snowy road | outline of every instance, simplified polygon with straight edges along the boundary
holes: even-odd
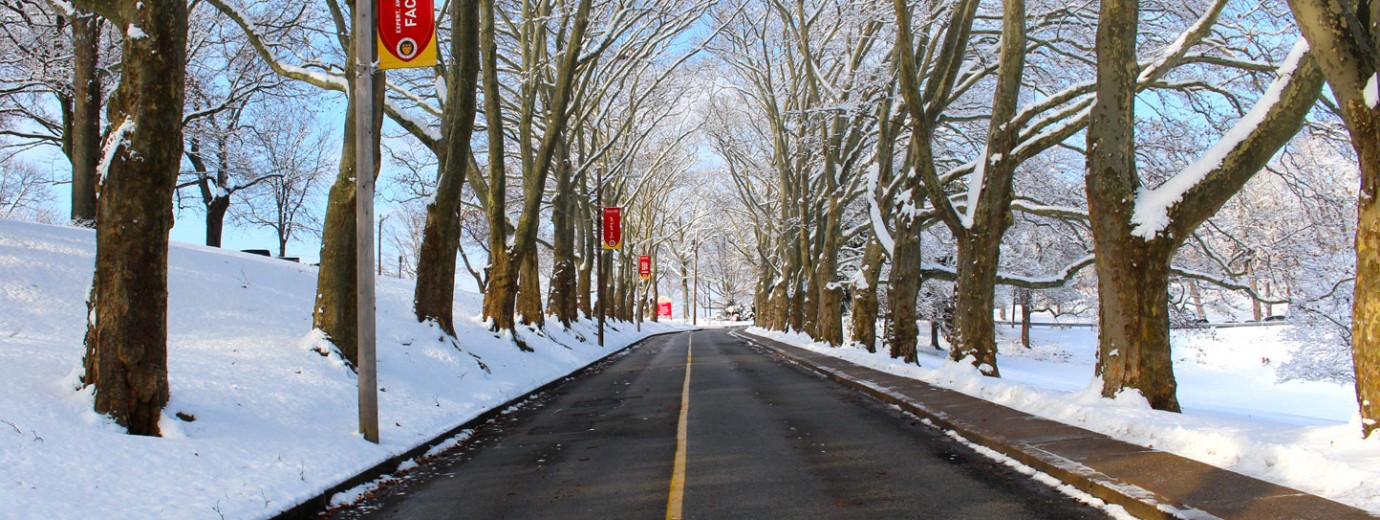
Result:
[[[679,505],[685,518],[930,518],[937,519],[1102,518],[1102,514],[988,460],[894,410],[754,349],[719,329],[659,337],[597,371],[563,385],[485,429],[457,451],[415,472],[405,483],[388,489],[381,497],[337,517],[352,518],[673,518]]]

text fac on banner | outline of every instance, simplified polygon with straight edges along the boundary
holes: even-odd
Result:
[[[621,208],[617,207],[606,207],[603,211],[603,245],[604,249],[615,250],[621,249]]]
[[[378,61],[378,69],[418,68],[435,66],[437,62],[436,45],[436,33],[433,0],[376,0],[377,9]]]
[[[650,280],[652,268],[651,263],[651,257],[644,255],[639,257],[639,262],[638,264],[640,280],[646,281]]]

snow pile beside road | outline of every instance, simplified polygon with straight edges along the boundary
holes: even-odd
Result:
[[[1288,359],[1293,346],[1288,343],[1286,327],[1175,331],[1172,340],[1182,415],[1152,410],[1138,392],[1124,392],[1115,399],[1101,398],[1101,380],[1094,377],[1096,331],[1085,329],[1033,329],[1031,350],[1018,345],[1018,331],[998,327],[1000,379],[984,377],[971,364],[948,361],[947,352],[921,347],[920,366],[891,359],[884,351],[873,354],[860,347],[833,347],[811,341],[806,335],[751,328],[749,332],[893,374],[913,378],[1037,415],[1312,493],[1380,514],[1380,439],[1359,439],[1360,425],[1352,386],[1321,382],[1278,381],[1273,366]]]
[[[161,423],[164,438],[135,437],[91,410],[91,393],[75,389],[82,362],[87,297],[94,265],[93,231],[0,221],[0,353],[0,464],[6,479],[0,486],[0,517],[17,518],[265,518],[288,509],[389,458],[414,448],[490,409],[612,353],[646,335],[684,326],[644,323],[640,334],[627,324],[613,323],[603,349],[592,343],[595,334],[590,324],[576,324],[573,331],[519,332],[536,353],[520,353],[509,337],[489,332],[477,318],[456,320],[461,344],[455,345],[431,325],[417,323],[411,312],[412,282],[381,278],[378,290],[378,366],[381,445],[370,444],[357,435],[356,378],[339,357],[318,354],[323,339],[310,332],[316,270],[306,265],[176,243],[170,253],[169,360],[171,399]],[[480,295],[458,293],[456,316],[479,315]]]

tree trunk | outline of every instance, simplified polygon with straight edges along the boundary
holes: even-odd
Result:
[[[1103,395],[1113,398],[1124,389],[1136,389],[1158,410],[1179,411],[1169,338],[1168,299],[1169,266],[1173,250],[1133,243],[1140,239],[1127,236],[1124,240],[1102,241],[1097,242],[1099,289],[1099,344],[1098,369],[1104,381]]]
[[[339,351],[343,358],[353,366],[358,361],[356,337],[358,313],[356,271],[356,233],[355,136],[357,125],[354,117],[346,117],[342,144],[341,159],[336,179],[330,191],[323,227],[316,297],[313,314],[313,327],[323,332]],[[384,74],[380,72],[373,77],[374,136],[373,147],[378,151],[384,101]],[[353,45],[346,59],[347,66],[346,77],[355,77]],[[347,95],[346,114],[355,114],[353,92]],[[377,178],[379,161],[371,174]]]
[[[517,292],[515,283],[510,280],[518,275],[511,257],[511,251],[503,244],[493,238],[491,232],[490,250],[489,281],[484,297],[485,319],[492,321],[493,330],[512,330],[516,322],[515,309]]]
[[[484,319],[489,321],[494,330],[513,330],[515,323],[516,283],[517,271],[508,238],[506,201],[507,197],[503,121],[501,106],[501,86],[498,79],[494,0],[479,0],[480,20],[481,70],[485,95],[484,109],[487,126],[490,198],[485,214],[489,225],[489,275],[484,298]]]
[[[861,344],[870,352],[876,352],[876,332],[878,308],[877,284],[880,278],[880,271],[885,258],[881,243],[874,238],[868,240],[860,267],[861,283],[854,286],[851,308],[852,317],[851,330],[852,341]]]
[[[517,297],[517,308],[522,324],[540,327],[544,326],[544,313],[542,307],[542,295],[539,274],[540,269],[538,257],[533,250],[532,254],[525,255],[520,266],[519,286]]]
[[[994,311],[994,294],[1000,250],[1000,234],[979,234],[976,225],[966,238],[958,241],[957,270],[955,285],[954,333],[955,339],[950,354],[951,360],[960,361],[972,355],[971,363],[987,376],[999,377],[996,354]]]
[[[561,162],[556,166],[556,193],[554,199],[551,219],[553,230],[553,272],[551,281],[549,310],[567,329],[577,317],[577,269],[575,263],[575,205],[568,149],[562,144],[558,153]]]
[[[72,28],[73,60],[73,95],[69,158],[72,165],[71,220],[78,225],[93,227],[97,216],[97,196],[99,176],[96,170],[101,155],[100,112],[102,97],[101,83],[98,74],[100,22],[96,15],[77,8],[69,19]]]
[[[636,278],[635,269],[630,256],[625,256],[620,264],[618,315],[618,319],[628,322],[633,321],[635,311],[636,289]]]
[[[188,6],[182,0],[133,0],[97,6],[98,11],[121,27],[138,25],[148,36],[124,40],[121,81],[109,108],[112,146],[118,146],[111,157],[98,208],[96,269],[88,304],[94,321],[88,324],[83,382],[94,387],[94,411],[111,416],[133,435],[160,435],[158,423],[169,397],[167,366],[167,276],[169,231],[173,224],[172,196],[180,168]]]
[[[222,241],[224,222],[230,203],[230,199],[228,195],[226,196],[215,196],[207,206],[206,231],[206,245],[213,247],[222,247]]]
[[[891,358],[901,358],[907,363],[915,363],[917,359],[916,347],[918,332],[916,309],[916,303],[921,281],[919,272],[921,257],[919,237],[919,223],[909,217],[902,217],[897,226],[888,294],[890,316],[887,335]]]
[[[1207,317],[1197,281],[1189,280],[1188,285],[1191,299],[1195,309],[1198,319],[1205,320],[1208,318]]]
[[[690,282],[689,263],[682,260],[681,267],[682,316],[683,321],[690,321]]]
[[[591,294],[594,289],[592,278],[592,272],[597,264],[597,252],[599,247],[594,238],[593,226],[589,215],[591,206],[587,201],[576,201],[575,205],[578,211],[579,224],[577,226],[577,244],[581,252],[577,282],[578,306],[581,313],[586,317],[594,317]]]
[[[651,308],[650,315],[651,322],[659,322],[659,311],[660,307],[659,300],[659,283],[660,273],[659,269],[654,269],[653,276],[651,281],[650,292],[648,299]]]
[[[1103,0],[1097,34],[1097,90],[1088,128],[1088,170],[1086,185],[1094,237],[1099,299],[1099,350],[1097,370],[1103,381],[1103,396],[1114,397],[1125,389],[1138,390],[1156,410],[1179,411],[1168,334],[1168,258],[1175,248],[1160,246],[1165,252],[1154,251],[1154,246],[1129,234],[1135,199],[1127,196],[1140,184],[1135,165],[1134,122],[1135,81],[1139,72],[1136,60],[1136,37],[1138,25],[1138,0]]]
[[[815,272],[817,309],[814,335],[816,340],[835,346],[842,345],[844,341],[842,319],[843,291],[837,279],[838,252],[842,241],[841,220],[842,207],[835,201],[830,204],[825,223],[820,258]]]
[[[434,320],[443,331],[453,336],[455,332],[453,314],[457,254],[460,247],[462,196],[471,153],[471,140],[477,108],[477,81],[479,65],[479,17],[477,0],[454,0],[450,6],[450,14],[456,25],[450,51],[455,66],[446,81],[449,86],[443,119],[444,149],[439,166],[439,177],[435,195],[427,208],[427,216],[418,260],[414,300],[414,312],[419,321]]]
[[[1026,349],[1031,347],[1030,337],[1032,308],[1032,291],[1029,289],[1018,289],[1020,295],[1021,315],[1021,340],[1022,344]]]
[[[1249,280],[1249,286],[1251,290],[1258,293],[1258,284],[1253,267],[1253,262],[1248,262],[1246,274]],[[1252,312],[1253,320],[1259,322],[1262,318],[1262,310],[1259,300],[1252,298]],[[1199,309],[1201,309],[1201,305],[1199,305]]]
[[[1380,375],[1380,205],[1375,200],[1380,194],[1380,113],[1373,109],[1367,114],[1357,114],[1351,118],[1357,122],[1352,124],[1353,143],[1361,160],[1362,180],[1359,203],[1356,241],[1357,271],[1354,296],[1352,345],[1357,395],[1361,409],[1363,436],[1368,436],[1380,426]],[[1351,111],[1360,112],[1362,107],[1350,107]]]

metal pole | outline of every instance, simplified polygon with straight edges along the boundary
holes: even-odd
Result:
[[[376,339],[375,306],[375,276],[367,261],[373,257],[374,187],[373,119],[372,92],[374,69],[375,41],[374,16],[375,2],[362,0],[355,3],[354,37],[355,65],[356,74],[354,79],[356,168],[356,236],[357,320],[359,429],[365,439],[377,444],[379,440],[375,346]]]
[[[605,328],[605,250],[603,244],[603,215],[602,188],[603,168],[597,168],[596,193],[596,213],[597,228],[596,235],[600,243],[596,250],[598,259],[597,277],[598,279],[596,312],[598,316],[598,346],[604,346]]]
[[[382,240],[383,226],[388,214],[380,215],[378,222],[377,242],[378,240],[377,251],[377,273],[381,278],[383,274],[383,266],[382,255],[383,247]]]

